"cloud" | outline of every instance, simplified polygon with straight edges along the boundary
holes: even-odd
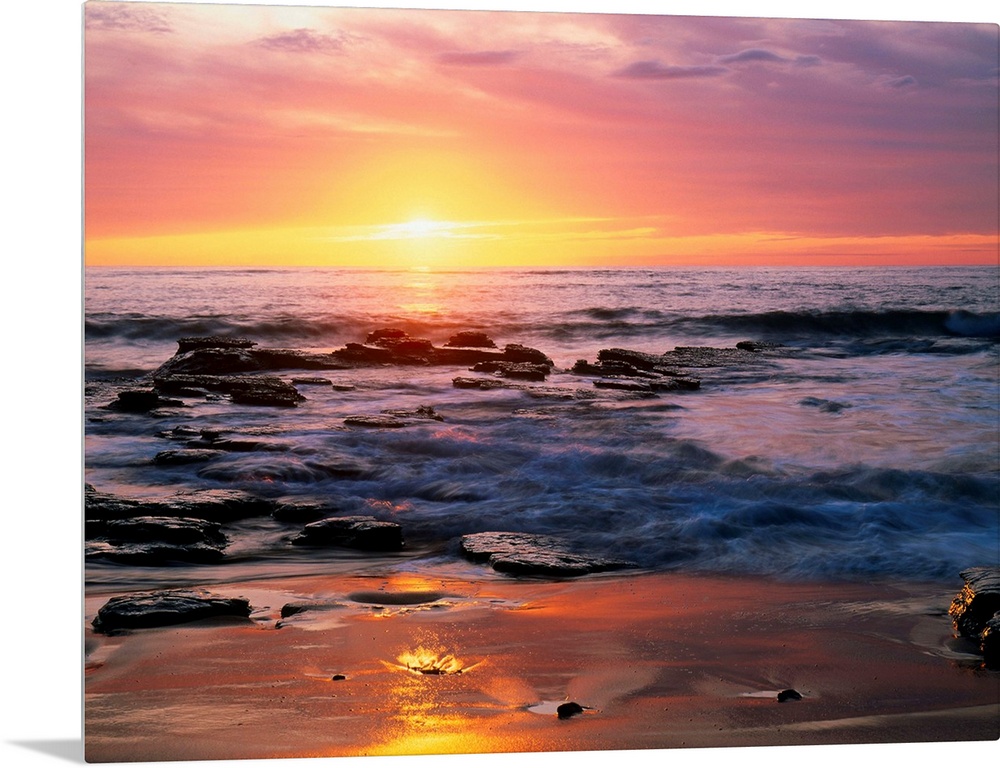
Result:
[[[890,88],[899,89],[917,85],[918,81],[913,76],[908,75],[891,79],[884,82],[883,85]]]
[[[465,66],[491,66],[508,64],[518,57],[518,52],[511,50],[485,50],[468,52],[458,51],[442,53],[437,58],[443,64]]]
[[[799,55],[794,60],[794,65],[802,67],[807,67],[820,66],[824,61],[818,55]]]
[[[136,32],[167,33],[174,32],[172,27],[164,14],[158,10],[114,3],[87,3],[85,7],[85,25],[88,30],[114,30]]]
[[[753,48],[741,51],[737,53],[719,57],[718,62],[725,64],[751,62],[772,62],[783,63],[789,60],[767,49]]]
[[[270,50],[298,53],[338,53],[342,51],[349,40],[350,36],[342,33],[337,35],[324,34],[308,28],[301,28],[290,31],[259,38],[252,44]]]
[[[656,60],[641,60],[633,63],[615,73],[616,77],[631,79],[677,79],[714,77],[722,75],[729,71],[726,67],[710,65],[677,66],[664,64]]]

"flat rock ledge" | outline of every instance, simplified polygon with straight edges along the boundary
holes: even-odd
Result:
[[[84,489],[84,501],[85,517],[88,521],[113,520],[144,517],[194,518],[222,523],[238,520],[271,515],[275,507],[274,503],[239,490],[227,489],[211,489],[182,492],[157,500],[133,499],[99,491],[87,483]]]
[[[382,521],[370,516],[347,516],[328,518],[307,524],[300,533],[291,540],[292,544],[299,546],[328,547],[337,547],[367,551],[397,551],[402,549],[404,545],[401,528],[397,523]]]
[[[1000,567],[972,567],[959,573],[965,582],[963,589],[953,600],[948,612],[952,618],[955,631],[961,636],[978,642],[987,667],[993,669],[1000,668]]]
[[[385,328],[372,331],[362,343],[348,343],[344,347],[328,353],[314,353],[297,350],[260,348],[252,340],[221,337],[193,337],[180,340],[178,352],[152,373],[153,382],[161,382],[172,377],[193,376],[230,376],[284,370],[341,370],[360,367],[387,365],[472,365],[486,361],[504,361],[510,363],[528,363],[552,366],[552,360],[538,350],[518,344],[507,344],[502,351],[498,349],[492,339],[480,332],[463,332],[452,336],[446,345],[438,347],[428,340],[411,337],[400,329]]]
[[[484,532],[462,536],[460,543],[461,552],[469,560],[480,563],[488,563],[495,571],[514,575],[572,577],[585,575],[591,573],[635,567],[635,563],[583,554],[571,553],[568,549],[566,543],[555,537],[543,535],[517,532]]]
[[[220,393],[228,395],[233,403],[249,405],[293,407],[305,399],[298,391],[295,386],[277,377],[174,373],[164,372],[162,366],[153,375],[154,388],[159,392],[181,396],[205,396],[210,393]]]
[[[147,566],[163,566],[175,563],[213,563],[221,560],[228,541],[219,523],[193,518],[141,516],[132,518],[105,520],[89,520],[84,524],[87,540],[86,559],[103,559],[111,562]]]
[[[93,622],[94,631],[109,633],[124,630],[170,626],[211,618],[226,617],[248,618],[252,612],[248,599],[223,597],[204,590],[168,590],[113,597],[100,608]]]

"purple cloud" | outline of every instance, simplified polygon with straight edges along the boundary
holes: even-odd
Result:
[[[899,89],[917,85],[918,81],[913,76],[908,75],[896,78],[884,82],[883,85],[890,88]]]
[[[518,57],[518,52],[511,50],[486,50],[482,51],[473,51],[465,52],[461,51],[447,52],[439,55],[438,60],[444,64],[464,66],[492,66],[508,64]]]
[[[771,51],[757,48],[743,50],[737,53],[719,57],[718,62],[725,64],[751,62],[772,62],[783,63],[789,60]]]
[[[85,25],[88,30],[114,30],[136,32],[167,33],[174,32],[172,27],[163,13],[153,9],[115,3],[85,4]]]
[[[656,60],[641,60],[633,63],[615,73],[616,77],[631,79],[677,79],[714,77],[722,75],[729,71],[726,67],[710,65],[677,66],[664,64]]]
[[[341,52],[348,41],[348,35],[343,34],[335,35],[324,34],[308,28],[301,28],[290,31],[259,38],[253,44],[266,49],[296,53],[334,53]]]

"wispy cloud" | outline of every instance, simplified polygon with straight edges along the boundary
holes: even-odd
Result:
[[[788,59],[773,52],[765,49],[757,48],[748,49],[732,54],[719,57],[718,61],[723,64],[741,63],[748,62],[772,62],[783,63],[788,61]]]
[[[482,51],[457,51],[441,53],[438,57],[438,61],[445,64],[464,66],[492,66],[508,64],[518,58],[518,52],[511,50],[486,50]]]
[[[350,35],[339,33],[335,35],[325,34],[309,28],[301,28],[290,31],[267,36],[256,39],[253,44],[259,47],[271,50],[295,53],[320,53],[325,54],[342,52],[351,39]]]
[[[169,33],[174,30],[163,11],[146,7],[140,7],[135,4],[107,3],[86,3],[85,8],[85,26],[87,30],[113,30],[134,32]]]
[[[644,79],[663,80],[693,78],[705,78],[716,77],[724,74],[729,70],[725,67],[714,65],[699,65],[681,66],[664,64],[657,60],[643,60],[634,62],[616,72],[614,76],[629,79]]]

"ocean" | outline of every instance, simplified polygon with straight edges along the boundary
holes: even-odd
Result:
[[[100,491],[154,499],[188,489],[236,488],[280,502],[327,504],[401,523],[408,547],[392,561],[403,568],[472,569],[457,554],[457,536],[500,529],[557,535],[579,550],[630,561],[642,569],[772,576],[781,579],[954,579],[966,566],[997,564],[1000,530],[1000,274],[995,266],[923,268],[547,270],[404,272],[303,269],[87,269],[85,273],[85,480]],[[133,387],[175,353],[181,336],[246,336],[264,347],[330,352],[382,328],[396,328],[440,346],[458,331],[484,331],[501,347],[512,342],[542,350],[556,365],[545,382],[514,389],[469,390],[453,387],[453,378],[476,375],[459,366],[385,366],[278,374],[323,376],[338,386],[298,386],[305,400],[293,409],[236,405],[224,399],[185,399],[182,406],[145,414],[108,410],[118,391]],[[364,568],[372,557],[294,547],[288,540],[302,525],[266,518],[225,524],[229,545],[222,563],[154,568],[87,560],[88,584],[140,587]],[[594,377],[569,371],[577,360],[595,362],[601,349],[621,348],[659,355],[680,346],[732,347],[744,339],[781,345],[753,365],[722,365],[688,371],[701,380],[700,390],[646,395],[595,388]],[[175,444],[163,435],[178,426],[262,439],[271,450],[232,452],[201,463],[162,466],[152,460]],[[356,428],[343,423],[348,416],[428,406],[441,416],[399,429]]]

